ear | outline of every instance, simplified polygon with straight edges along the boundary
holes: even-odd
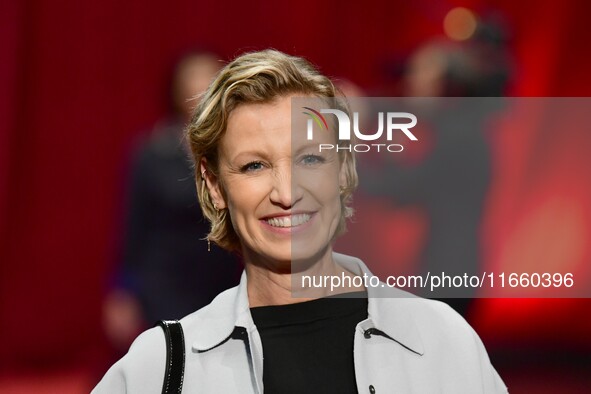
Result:
[[[217,209],[225,209],[226,205],[225,200],[221,191],[221,186],[219,180],[208,168],[206,159],[202,158],[200,162],[200,175],[205,183],[206,186],[210,195],[211,200],[217,207]]]

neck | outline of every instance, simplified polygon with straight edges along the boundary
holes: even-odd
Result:
[[[296,272],[291,272],[294,270],[280,271],[271,270],[268,266],[245,261],[245,267],[248,280],[248,295],[250,307],[291,304],[308,301],[328,296],[347,292],[363,290],[363,286],[359,288],[345,285],[332,287],[329,279],[327,286],[313,287],[302,287],[302,276],[307,276],[321,278],[333,276],[338,277],[354,277],[354,275],[337,264],[334,260],[332,254],[332,249],[328,249],[324,255],[313,263],[305,263],[291,262],[305,268]]]

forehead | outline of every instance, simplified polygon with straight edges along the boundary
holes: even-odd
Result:
[[[221,151],[230,156],[235,156],[245,150],[251,150],[255,149],[268,154],[279,152],[286,153],[297,150],[307,145],[318,146],[318,141],[306,141],[305,117],[295,116],[292,123],[292,115],[291,96],[284,96],[267,103],[257,103],[241,104],[232,111],[229,116],[226,131],[221,141]],[[320,139],[326,138],[331,139],[327,133],[317,133]]]
[[[235,137],[239,134],[250,134],[271,133],[278,130],[290,130],[291,100],[287,97],[282,97],[266,103],[248,103],[239,105],[229,114],[226,134],[231,134]]]

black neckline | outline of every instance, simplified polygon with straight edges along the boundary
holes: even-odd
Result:
[[[304,324],[316,321],[346,316],[357,313],[362,310],[367,310],[367,291],[361,291],[359,292],[348,293],[345,295],[338,295],[292,304],[255,307],[250,309],[253,320],[258,329],[265,328]]]

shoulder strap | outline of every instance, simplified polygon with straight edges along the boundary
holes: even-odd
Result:
[[[182,390],[185,366],[185,349],[184,336],[181,324],[178,320],[160,320],[155,324],[162,328],[165,334],[167,355],[166,358],[166,368],[162,390],[162,394],[171,394],[173,393],[180,394]]]

